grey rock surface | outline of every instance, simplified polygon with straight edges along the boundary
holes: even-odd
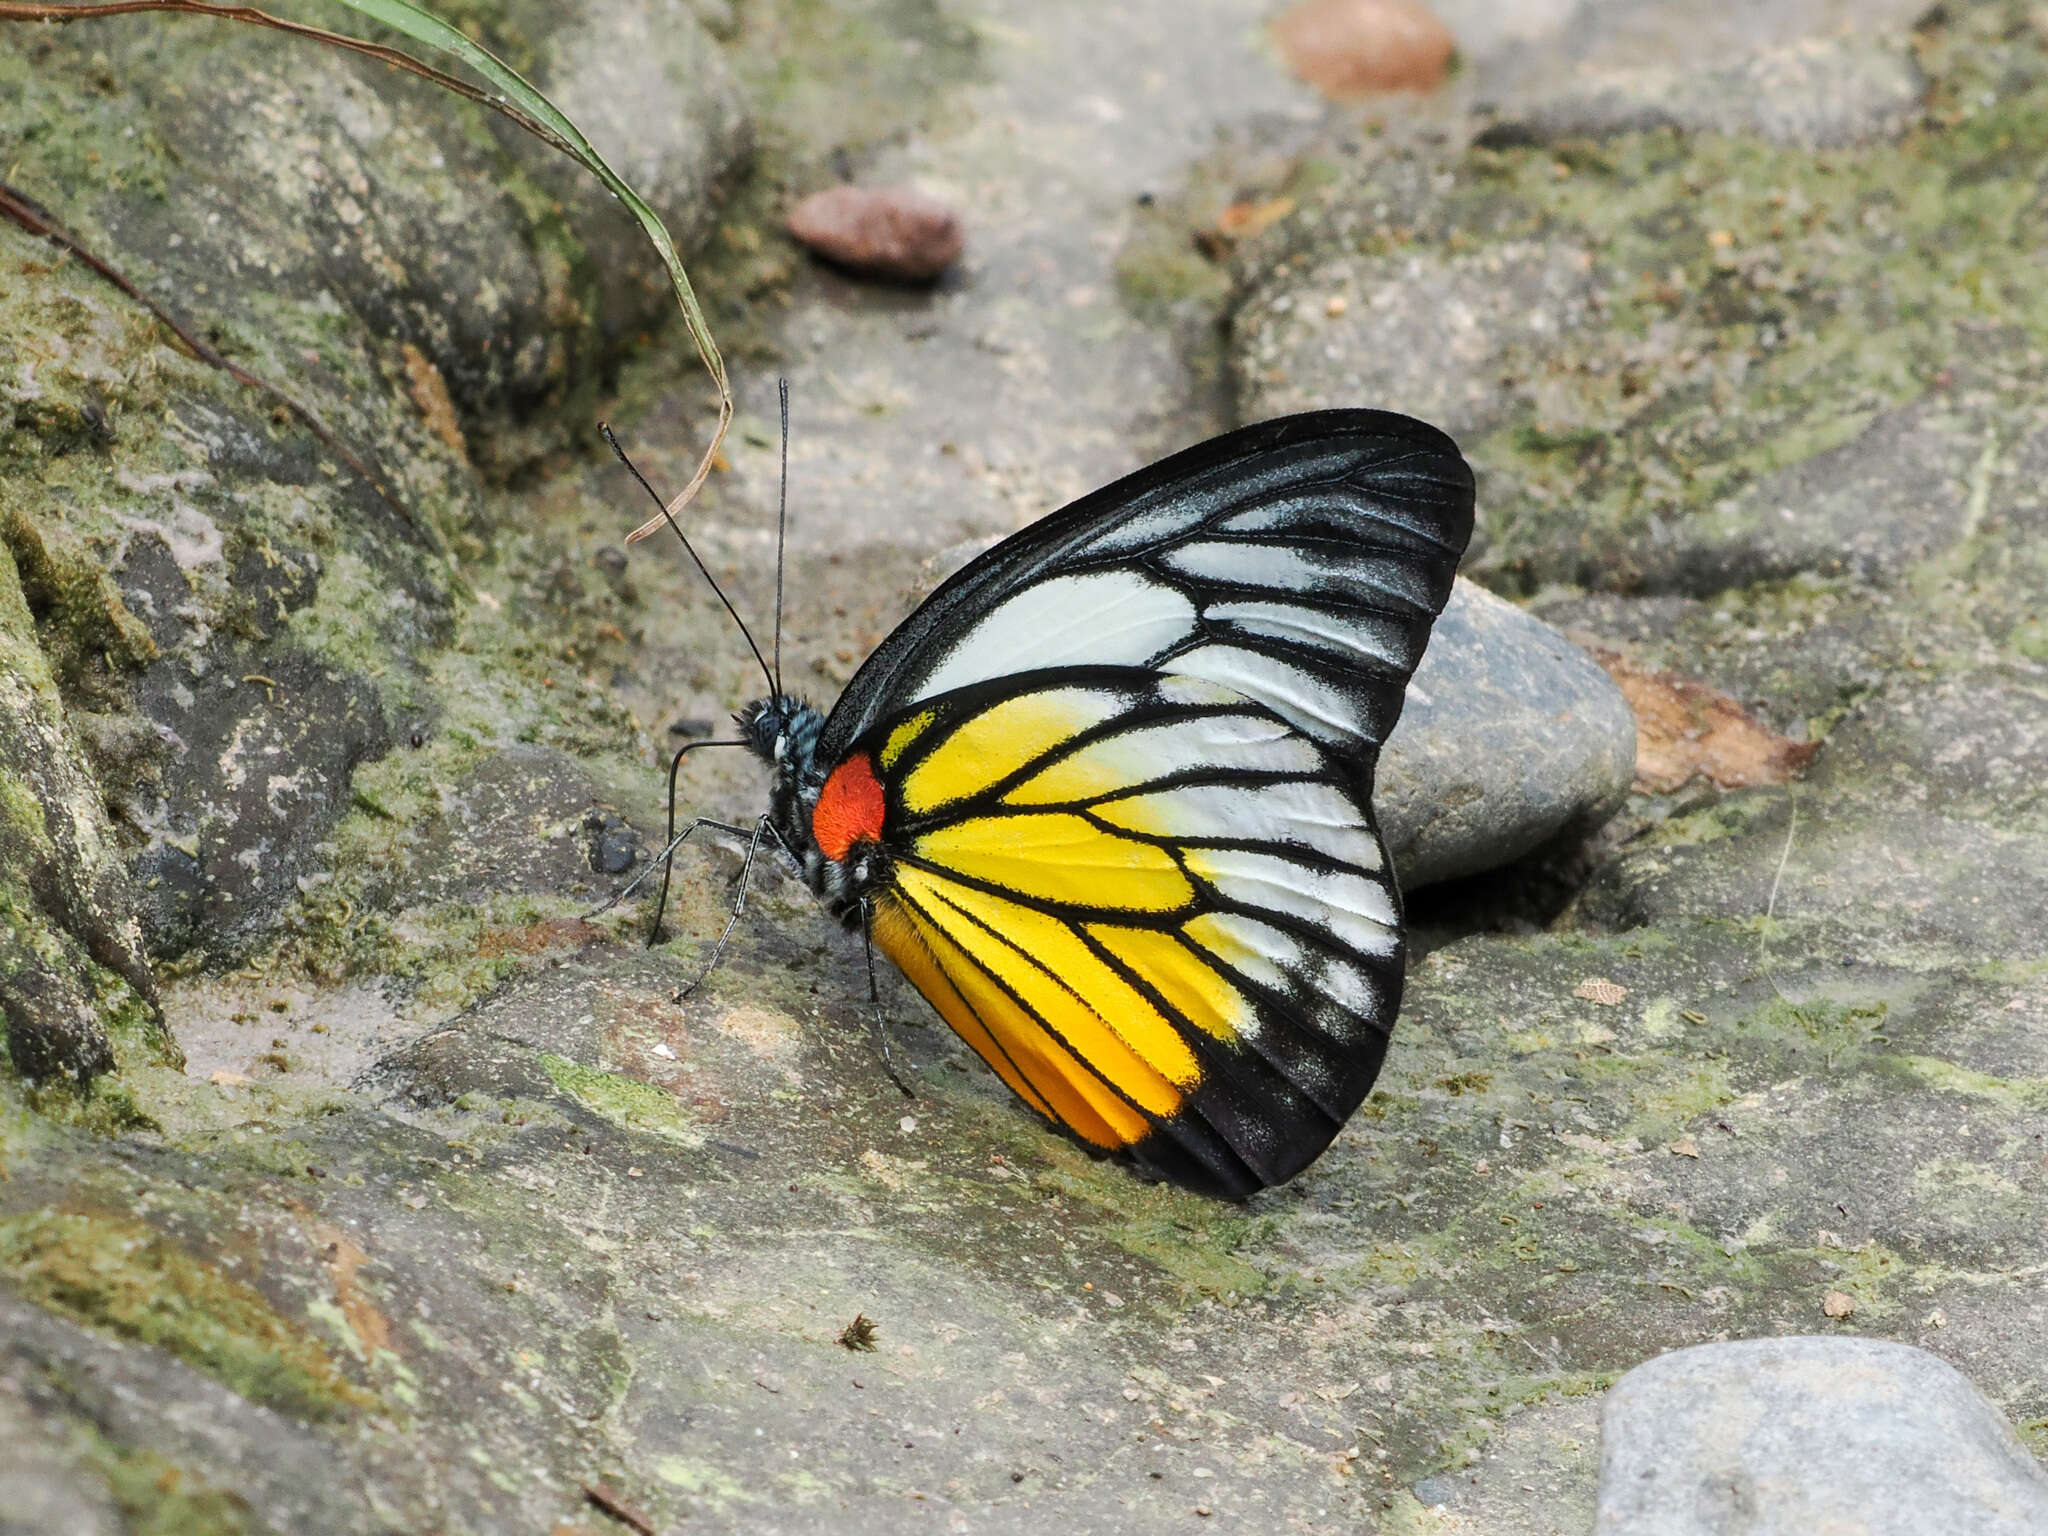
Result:
[[[1380,828],[1405,890],[1498,867],[1569,833],[1597,830],[1625,801],[1635,769],[1636,731],[1633,713],[1617,686],[1593,660],[1553,627],[1467,581],[1458,581],[1408,691],[1401,718],[1381,755],[1374,797]]]
[[[1771,141],[1810,148],[1839,147],[1897,135],[1918,111],[1927,84],[1902,33],[1889,34],[1803,39],[1719,68],[1654,67],[1581,74],[1550,95],[1524,101],[1486,127],[1480,142],[1497,145],[1540,144],[1656,129],[1754,135]]]
[[[248,27],[56,31],[9,61],[18,106],[3,131],[17,182],[150,291],[206,315],[273,380],[316,396],[354,366],[365,337],[331,322],[348,315],[384,349],[379,362],[395,382],[419,368],[397,357],[407,343],[434,369],[478,461],[501,472],[518,470],[533,447],[506,429],[577,387],[611,355],[606,342],[662,319],[674,302],[648,281],[659,264],[606,193],[555,151],[477,108],[380,64]],[[586,111],[598,146],[631,166],[682,239],[704,232],[717,194],[744,161],[748,127],[719,54],[680,0],[607,0],[607,4],[509,7],[499,19],[514,36],[494,39]],[[66,144],[51,143],[44,125],[60,119],[77,132]],[[83,149],[102,130],[119,138],[119,153]],[[326,404],[338,426],[351,420],[338,400]],[[329,317],[326,332],[310,325],[305,310]]]
[[[116,1012],[116,996],[138,1012],[155,1011],[158,991],[143,952],[143,939],[116,839],[90,764],[69,729],[62,696],[39,639],[25,587],[35,587],[47,602],[52,563],[46,545],[34,546],[40,560],[26,560],[9,546],[24,541],[17,528],[15,540],[0,540],[0,716],[7,724],[0,736],[0,1023],[4,1023],[6,1052],[15,1070],[28,1077],[62,1076],[86,1082],[115,1065],[103,1014]]]
[[[1913,44],[1945,72],[1913,92],[1912,133],[1836,163],[1759,122],[1731,123],[1690,143],[1622,121],[1598,144],[1589,117],[1554,145],[1545,133],[1496,134],[1465,155],[1411,145],[1364,145],[1321,196],[1241,261],[1246,288],[1233,316],[1230,374],[1242,412],[1257,415],[1362,400],[1420,400],[1458,436],[1477,467],[1482,522],[1466,571],[1511,594],[1558,582],[1623,591],[1701,593],[1800,574],[1885,581],[2032,504],[2012,457],[2035,432],[2041,340],[2013,309],[1952,310],[1938,299],[1947,281],[1901,251],[1936,252],[1967,224],[1991,253],[2028,248],[2033,223],[2011,181],[1988,170],[1958,183],[1940,156],[1964,146],[1938,127],[2000,98],[1956,95],[1968,59],[1973,81],[2008,67],[2006,53],[1931,32]],[[1909,58],[1896,35],[1793,48],[1751,65],[1751,86],[1702,85],[1733,112],[1766,111],[1764,79],[1789,60]],[[1884,317],[1838,306],[1834,294],[1873,294]],[[1880,221],[1864,217],[1872,198],[1900,211]]]
[[[1419,1509],[1418,1528],[1451,1536],[1587,1536],[1594,1519],[1601,1396],[1588,1392],[1548,1397],[1519,1405],[1505,1417],[1480,1454],[1467,1455],[1408,1489]]]
[[[534,79],[607,161],[657,212],[682,251],[692,251],[710,232],[753,151],[754,128],[745,99],[724,55],[687,0],[582,0],[570,6],[550,0],[525,0],[507,8],[498,24],[533,40],[538,56]],[[563,206],[596,290],[593,315],[608,345],[630,344],[674,318],[675,304],[669,278],[638,226],[582,168],[516,129],[493,120],[496,142]]]
[[[113,1536],[125,1528],[111,1491],[84,1466],[74,1447],[68,1445],[46,1398],[33,1392],[17,1374],[14,1360],[0,1358],[0,1532],[7,1536]]]
[[[374,1502],[337,1470],[317,1430],[270,1405],[258,1405],[162,1351],[135,1349],[0,1291],[0,1425],[8,1408],[17,1405],[39,1432],[18,1451],[15,1466],[24,1468],[8,1515],[29,1515],[38,1505],[76,1523],[77,1536],[124,1536],[153,1522],[202,1533],[267,1530],[290,1536],[390,1531],[432,1518],[427,1499],[382,1493]],[[64,1528],[28,1525],[23,1534]],[[414,1459],[399,1445],[395,1460]]]
[[[1643,588],[1705,594],[1758,581],[1781,580],[1803,572],[1829,578],[1848,574],[1873,583],[1895,582],[1909,567],[1968,538],[1990,512],[1995,493],[2001,512],[2030,493],[2005,445],[2017,447],[2029,428],[2023,417],[2003,422],[1990,406],[1995,391],[1951,383],[1950,388],[1880,413],[1853,440],[1762,476],[1689,523],[1655,529],[1613,556],[1629,563]]]
[[[1512,0],[1441,0],[1433,7],[1453,29],[1469,67],[1459,77],[1461,104],[1488,111],[1556,97],[1563,83],[1637,72],[1689,73],[1696,78],[1730,73],[1736,81],[1761,58],[1910,32],[1928,10],[1919,0],[1734,0],[1706,9],[1689,0]]]
[[[399,710],[361,670],[344,669],[297,638],[292,620],[315,603],[323,561],[314,548],[256,544],[245,510],[261,477],[223,467],[218,478],[204,470],[189,476],[186,504],[221,546],[181,564],[154,530],[139,531],[118,548],[113,572],[132,608],[148,614],[156,654],[135,678],[123,713],[152,734],[121,799],[127,832],[143,845],[131,853],[149,948],[165,959],[196,949],[224,955],[262,935],[322,858],[317,848],[348,807],[354,768],[390,749]],[[353,636],[367,647],[383,640],[400,657],[422,649],[447,632],[447,595],[430,566],[407,581],[395,572],[379,633]],[[208,597],[226,622],[216,627],[193,619]],[[241,556],[230,563],[222,523],[234,531]]]
[[[776,364],[734,370],[742,417],[730,451],[746,496],[708,509],[715,538],[753,559],[763,534],[759,490],[774,483],[777,370],[793,379],[792,542],[809,555],[881,546],[914,562],[960,541],[1010,531],[1106,481],[1226,427],[1210,366],[1190,366],[1189,351],[1213,347],[1209,309],[1174,297],[1224,286],[1176,225],[1160,261],[1132,260],[1125,248],[1192,173],[1228,185],[1238,174],[1263,174],[1316,131],[1324,111],[1315,94],[1270,65],[1256,43],[1269,7],[1259,0],[1024,11],[1003,3],[959,12],[919,0],[880,8],[824,6],[811,23],[822,50],[799,71],[784,67],[796,28],[765,11],[736,40],[778,62],[741,68],[785,138],[784,196],[740,211],[741,238],[796,255],[781,216],[802,195],[846,181],[911,188],[953,209],[966,231],[966,253],[930,291],[888,292],[800,257],[775,282],[795,304],[738,302],[714,323],[746,327],[775,351]],[[663,442],[696,438],[703,419],[695,391],[675,396],[646,429]],[[1138,65],[1171,32],[1171,65]],[[1158,289],[1165,319],[1132,298]]]
[[[1236,312],[1233,366],[1242,411],[1248,420],[1348,402],[1397,402],[1462,439],[1496,426],[1515,400],[1500,382],[1506,360],[1516,352],[1540,351],[1593,320],[1593,257],[1587,243],[1565,239],[1509,240],[1474,252],[1428,249],[1366,256],[1342,238],[1297,253],[1273,279],[1254,283]],[[1424,183],[1441,174],[1425,163],[1391,167],[1360,212],[1373,227],[1396,221],[1431,195]]]
[[[36,602],[39,639],[63,661],[63,747],[90,762],[113,818],[104,832],[135,876],[143,945],[155,958],[246,953],[321,879],[357,768],[417,734],[442,712],[420,660],[453,637],[460,567],[494,531],[475,472],[528,469],[558,431],[549,411],[587,412],[597,369],[674,306],[658,261],[605,193],[549,149],[510,131],[493,140],[481,112],[376,65],[246,27],[211,31],[128,27],[52,34],[0,59],[12,104],[0,131],[12,183],[47,201],[90,248],[178,310],[204,316],[215,342],[327,421],[339,442],[332,448],[263,398],[173,352],[127,299],[10,226],[2,237],[26,279],[11,286],[0,413],[0,520]],[[701,236],[746,151],[748,122],[722,55],[684,5],[607,0],[589,7],[531,6],[498,21],[544,40],[533,65],[686,239]],[[45,750],[28,792],[59,805],[76,799]],[[109,927],[93,951],[118,970],[123,951]],[[78,551],[55,577],[45,549]],[[101,876],[84,868],[61,877],[82,888]]]
[[[292,249],[218,308],[226,341],[313,395],[428,511],[413,531],[238,392],[216,389],[75,263],[0,231],[0,508],[81,536],[88,576],[29,597],[31,628],[118,827],[178,754],[132,702],[149,660],[93,641],[163,620],[212,742],[283,740],[251,652],[314,657],[277,695],[372,689],[389,745],[277,799],[318,832],[233,867],[282,902],[232,960],[158,967],[182,1071],[109,1024],[119,1068],[86,1098],[0,1072],[0,1443],[12,1498],[128,1530],[605,1533],[598,1484],[664,1531],[1374,1530],[1404,1536],[1585,1536],[1598,1480],[1592,1421],[1609,1382],[1663,1350],[1824,1328],[1830,1291],[1855,1301],[1851,1326],[1952,1360],[2042,1449],[2048,1020],[2048,625],[2038,272],[2048,51],[2030,0],[1952,4],[1918,31],[1928,113],[1901,137],[1816,153],[1752,136],[1650,134],[1468,153],[1467,89],[1505,106],[1570,71],[1723,63],[1851,21],[1898,20],[1893,0],[1444,0],[1468,64],[1442,97],[1373,137],[1288,84],[1258,43],[1263,4],[703,3],[773,138],[694,267],[745,407],[691,529],[750,622],[773,601],[774,374],[798,384],[787,681],[825,701],[905,609],[931,552],[997,534],[1236,413],[1219,322],[1234,273],[1253,291],[1231,350],[1250,355],[1261,302],[1325,259],[1451,274],[1447,299],[1484,306],[1488,258],[1572,324],[1515,329],[1445,396],[1359,400],[1346,377],[1435,387],[1367,332],[1293,347],[1304,401],[1455,410],[1482,473],[1483,575],[1550,621],[1717,688],[1820,748],[1799,784],[1633,797],[1553,900],[1521,870],[1419,901],[1403,1007],[1375,1093],[1305,1176],[1240,1208],[1145,1185],[1046,1131],[886,968],[882,1009],[907,1100],[877,1062],[861,948],[790,881],[760,877],[719,972],[679,1001],[732,912],[738,853],[686,847],[653,951],[648,893],[592,916],[614,868],[662,824],[665,757],[764,685],[695,573],[615,545],[640,508],[617,468],[533,453],[567,429],[518,414],[518,369],[444,375],[470,458],[427,425],[399,338],[434,358],[431,332],[359,328]],[[884,293],[815,269],[774,231],[791,197],[843,178],[918,184],[964,208],[975,257],[931,295]],[[147,114],[85,68],[0,51],[7,152],[93,219]],[[705,393],[679,342],[624,365],[614,419],[665,485],[701,444]],[[1825,526],[1853,530],[1843,478],[1885,537],[1830,566],[1822,537],[1762,564],[1771,483],[1860,441],[1797,484]],[[546,293],[518,238],[504,250],[508,313],[540,317],[572,401],[605,339]],[[763,802],[757,765],[706,751],[682,764],[680,807],[742,822]],[[1226,269],[1195,250],[1224,206],[1297,204]],[[1658,542],[1732,557],[1648,594],[1636,562]],[[169,178],[158,218],[221,211],[152,148],[120,176]],[[173,291],[208,321],[223,249],[214,246]],[[1367,290],[1319,287],[1311,317],[1346,320]],[[274,833],[267,776],[234,824]],[[872,1354],[838,1342],[857,1313],[881,1329]],[[478,470],[540,465],[515,491]],[[306,153],[349,163],[316,123]],[[465,140],[452,175],[499,152]]]
[[[1601,1476],[1595,1536],[1722,1536],[1737,1530],[1759,1536],[1914,1536],[1939,1529],[1977,1536],[2025,1536],[2048,1529],[2048,1474],[2018,1442],[2003,1415],[1954,1366],[1924,1351],[1883,1340],[1794,1336],[1703,1345],[1666,1354],[1627,1373],[1608,1395],[1601,1431]]]

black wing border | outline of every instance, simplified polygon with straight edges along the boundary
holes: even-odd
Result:
[[[1376,442],[1400,446],[1386,458],[1417,450],[1439,459],[1445,494],[1436,502],[1447,581],[1469,541],[1474,517],[1474,482],[1471,470],[1454,440],[1438,428],[1399,413],[1375,409],[1343,408],[1297,414],[1247,425],[1182,450],[1086,495],[1003,540],[945,580],[867,657],[830,711],[819,746],[820,762],[837,762],[891,707],[892,685],[928,645],[952,639],[964,616],[975,619],[1027,582],[1058,569],[1063,555],[1114,525],[1135,504],[1179,483],[1194,480],[1224,467],[1296,448],[1355,437],[1363,452]]]

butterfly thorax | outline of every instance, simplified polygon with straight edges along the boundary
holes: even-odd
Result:
[[[863,895],[884,880],[886,865],[879,843],[882,817],[881,791],[867,757],[859,755],[831,768],[819,761],[819,743],[826,719],[818,709],[789,695],[752,702],[734,716],[746,745],[773,770],[768,815],[770,826],[810,887],[843,924],[858,926]]]

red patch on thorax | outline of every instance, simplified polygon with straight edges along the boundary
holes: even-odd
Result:
[[[813,835],[820,850],[833,862],[844,861],[855,842],[879,840],[883,827],[886,797],[868,756],[859,753],[838,765],[827,778],[813,813]]]

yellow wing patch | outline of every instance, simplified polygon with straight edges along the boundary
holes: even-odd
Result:
[[[926,709],[901,722],[891,730],[877,756],[878,763],[884,771],[892,770],[903,754],[938,717],[934,709]]]
[[[910,905],[888,902],[877,909],[874,938],[963,1038],[1026,1101],[1096,1146],[1111,1149],[1135,1144],[1151,1132],[1150,1122],[1008,993],[938,925]]]
[[[977,816],[945,825],[917,837],[911,847],[918,858],[985,884],[1003,887],[1026,898],[1063,904],[1153,912],[1176,911],[1194,900],[1194,889],[1170,853],[1159,847],[1113,834],[1081,816],[1061,812]]]
[[[1018,805],[1042,805],[1088,801],[1131,783],[1132,768],[1142,766],[1130,762],[1131,754],[1117,737],[1072,752],[1017,785],[1004,797],[1007,803]]]
[[[901,790],[903,804],[912,814],[923,814],[981,791],[1067,741],[1080,732],[1109,719],[1127,707],[1124,698],[1111,692],[1078,688],[1059,688],[1018,695],[989,707],[963,722],[907,774]],[[896,743],[893,734],[884,751]]]
[[[890,902],[874,908],[873,939],[950,1025],[1018,1095],[1039,1112],[1051,1116],[1055,1113],[1044,1095],[1033,1085],[956,988],[938,957],[935,934],[928,937],[925,926],[902,904]]]
[[[1118,974],[1098,958],[1069,924],[1041,912],[918,870],[899,871],[899,889],[928,921],[944,927],[958,947],[1136,1105],[1161,1117],[1177,1110],[1183,1090],[1199,1081],[1200,1065],[1174,1027]]]
[[[1231,1044],[1256,1032],[1256,1011],[1246,998],[1172,932],[1097,924],[1088,926],[1088,934],[1192,1024],[1217,1039]]]

